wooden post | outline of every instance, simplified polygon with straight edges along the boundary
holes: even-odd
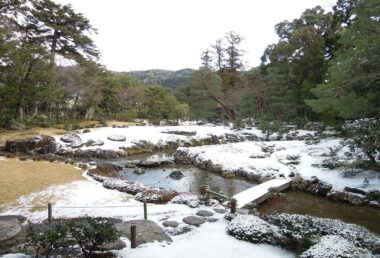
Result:
[[[136,248],[136,225],[132,225],[131,228],[131,247],[132,249]]]
[[[143,203],[144,211],[144,220],[147,220],[147,203],[145,202]]]
[[[208,206],[210,204],[209,200],[210,202],[209,189],[210,189],[209,185],[205,185],[205,189],[206,193],[205,198],[205,204]]]
[[[52,220],[52,204],[50,203],[48,203],[48,222],[51,222]]]
[[[230,213],[234,214],[235,213],[236,213],[237,202],[235,198],[234,200],[233,197],[230,202]]]

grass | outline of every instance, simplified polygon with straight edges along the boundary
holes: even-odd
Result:
[[[0,206],[6,205],[15,201],[20,197],[31,193],[41,191],[52,185],[56,185],[63,184],[78,180],[82,180],[84,179],[81,174],[83,172],[73,166],[60,163],[41,162],[29,161],[20,161],[16,159],[5,159],[0,161]]]
[[[52,128],[48,128],[34,127],[36,128],[32,128],[25,130],[9,130],[1,129],[0,132],[0,145],[4,145],[7,140],[12,140],[17,139],[26,138],[39,135],[47,135],[51,136],[56,135],[68,133],[65,130],[61,129]]]

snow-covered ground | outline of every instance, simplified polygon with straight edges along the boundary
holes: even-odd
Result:
[[[380,190],[380,177],[379,173],[368,171],[362,171],[355,175],[347,176],[342,170],[321,168],[312,164],[318,165],[322,163],[330,153],[330,148],[334,148],[340,144],[341,139],[333,138],[327,138],[316,144],[308,145],[303,141],[296,140],[290,141],[264,141],[244,142],[227,144],[182,148],[180,150],[187,153],[189,156],[196,157],[197,162],[201,163],[210,160],[214,165],[222,167],[223,170],[230,171],[236,171],[241,169],[247,172],[264,176],[278,177],[283,176],[287,177],[291,172],[298,173],[305,178],[309,178],[315,176],[324,182],[332,184],[335,190],[342,190],[345,186],[369,190],[375,189]],[[338,158],[345,159],[344,152],[347,151],[347,146],[338,152]],[[290,164],[291,157],[299,155],[299,164]],[[270,149],[272,150],[269,152],[262,151]]]
[[[75,182],[63,185],[50,187],[43,191],[19,198],[19,204],[7,210],[0,215],[13,214],[20,214],[25,216],[30,220],[36,222],[46,219],[47,215],[47,209],[34,211],[33,209],[28,207],[36,205],[36,201],[47,198],[54,204],[53,209],[53,217],[101,216],[118,218],[124,220],[143,219],[143,210],[142,203],[135,201],[133,196],[113,190],[105,189],[101,184],[86,176],[87,180]],[[131,250],[129,240],[123,239],[128,244],[126,248],[118,252],[118,257],[190,257],[194,258],[209,257],[218,257],[222,258],[239,257],[252,257],[252,253],[259,257],[293,257],[295,255],[280,248],[267,245],[256,245],[238,240],[226,234],[225,230],[227,223],[223,218],[223,215],[217,213],[214,215],[219,221],[211,223],[206,223],[188,233],[177,236],[172,236],[173,243],[169,244],[165,243],[153,243],[140,246],[136,249]],[[168,204],[164,205],[148,205],[148,219],[152,220],[159,224],[164,220],[175,220],[182,224],[182,219],[187,216],[195,214],[197,210],[202,208],[192,209],[187,206],[178,204]],[[26,257],[10,255],[8,257]],[[106,206],[106,208],[99,208],[99,206]],[[124,206],[122,207],[109,207],[111,206]]]
[[[87,133],[78,133],[78,134],[84,143],[90,140],[96,141],[100,140],[104,142],[104,145],[100,146],[96,146],[96,148],[105,149],[119,150],[120,147],[128,147],[132,146],[134,142],[138,142],[144,140],[152,143],[156,145],[179,140],[187,141],[188,140],[199,140],[207,138],[211,135],[219,137],[227,134],[231,134],[235,133],[230,126],[205,125],[199,126],[191,124],[184,124],[186,125],[174,126],[133,126],[125,128],[118,128],[104,127],[91,129],[91,131]],[[194,132],[197,133],[193,136],[180,135],[164,133],[168,131],[173,131]],[[240,131],[241,134],[248,132],[252,133],[259,137],[264,137],[264,133],[257,129]],[[112,135],[118,135],[123,136],[127,139],[124,141],[112,141],[107,138]],[[67,146],[64,142],[60,140],[60,136],[56,136],[55,138],[58,143],[62,144],[62,146]],[[84,146],[80,149],[91,149],[95,147],[88,147]]]

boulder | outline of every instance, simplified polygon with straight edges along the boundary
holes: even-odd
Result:
[[[209,217],[214,215],[214,213],[210,211],[204,210],[201,210],[197,211],[196,215],[198,216],[205,217]]]
[[[117,177],[119,176],[119,172],[122,168],[120,166],[110,163],[106,162],[104,163],[98,163],[96,168],[94,169],[90,169],[89,172],[90,174],[95,175],[109,177]]]
[[[178,135],[190,136],[194,136],[196,135],[196,131],[165,131],[161,133],[171,134]]]
[[[218,208],[214,208],[213,210],[217,213],[223,214],[227,212],[229,210]]]
[[[137,168],[132,172],[135,174],[140,175],[145,174],[145,170],[141,168]]]
[[[325,126],[322,122],[309,122],[303,127],[307,130],[322,132],[324,130]]]
[[[131,234],[130,236],[131,229],[130,229],[132,225],[136,226],[136,242],[137,246],[147,243],[158,242],[172,242],[172,240],[159,225],[152,221],[148,220],[134,220],[130,221],[114,224],[121,237],[126,237],[131,239]]]
[[[104,145],[104,142],[100,140],[95,140],[97,141],[93,140],[88,140],[85,144],[86,147],[100,146]]]
[[[185,222],[187,224],[199,227],[202,224],[206,222],[205,218],[196,216],[190,216],[183,218],[183,222]]]
[[[183,178],[184,177],[186,176],[179,170],[175,170],[173,171],[169,174],[169,177],[175,180],[179,180]]]
[[[109,136],[108,135],[107,139],[113,141],[117,141],[122,142],[126,141],[126,137],[122,135],[114,134]]]
[[[158,161],[139,161],[134,164],[138,167],[145,168],[156,168],[160,166],[160,162]]]
[[[64,135],[60,137],[60,140],[71,145],[72,144],[77,144],[82,142],[82,140],[79,135],[75,134],[67,134],[69,135]]]
[[[171,203],[180,204],[184,204],[190,207],[191,208],[195,208],[199,206],[200,202],[199,198],[197,195],[185,194],[179,194],[171,200]]]
[[[178,226],[179,224],[178,222],[174,221],[164,221],[163,224],[163,226],[168,227],[174,227],[174,228]]]
[[[101,252],[116,250],[121,250],[125,248],[126,246],[125,242],[119,239],[113,242],[101,245],[98,245],[94,247],[94,250],[97,251],[103,251]]]
[[[181,235],[189,232],[196,227],[192,226],[186,225],[179,225],[178,227],[172,228],[174,227],[169,227],[166,231],[169,235],[174,236]]]
[[[138,201],[150,203],[160,204],[164,204],[170,201],[176,196],[178,195],[178,192],[177,192],[173,190],[166,190],[155,188],[147,188],[136,194],[135,199]]]
[[[357,188],[345,187],[344,190],[348,192],[354,193],[356,194],[367,195],[367,192],[363,190]]]
[[[18,152],[23,153],[41,153],[39,154],[53,153],[57,150],[58,146],[58,145],[53,137],[49,136],[42,135],[40,136],[32,137],[30,138],[11,140],[6,141],[5,150],[5,151],[14,153]]]
[[[5,251],[7,249],[20,244],[25,243],[26,239],[26,235],[25,230],[23,224],[26,219],[26,218],[21,216],[15,215],[7,215],[5,216],[0,216],[0,253],[1,255],[1,251]]]

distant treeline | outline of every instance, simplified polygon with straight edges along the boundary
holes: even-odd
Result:
[[[31,125],[49,125],[75,119],[108,119],[131,120],[137,118],[149,118],[155,120],[184,118],[234,121],[249,117],[261,120],[303,122],[313,120],[322,120],[332,124],[339,124],[345,120],[369,117],[380,118],[380,0],[338,0],[332,11],[328,13],[319,6],[306,10],[297,20],[280,22],[275,28],[280,41],[265,48],[260,66],[249,70],[245,68],[244,51],[239,47],[244,37],[232,31],[226,34],[201,55],[202,67],[195,71],[186,69],[175,72],[152,70],[143,72],[118,73],[109,71],[97,63],[99,53],[89,35],[97,32],[84,16],[74,11],[70,5],[61,5],[49,0],[2,0],[0,7],[0,126],[8,126],[15,121]],[[63,60],[73,65],[59,67],[57,60]]]

